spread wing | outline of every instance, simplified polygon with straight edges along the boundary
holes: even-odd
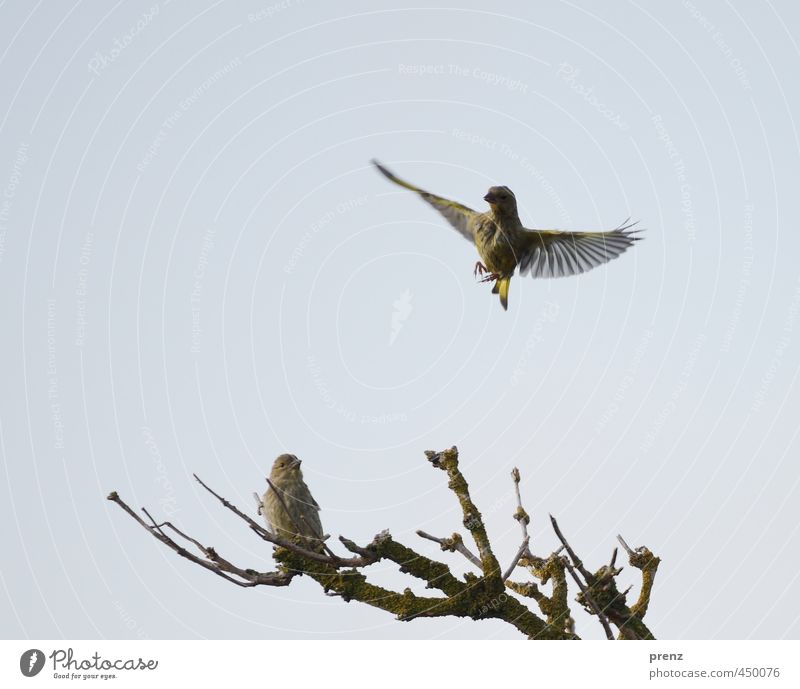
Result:
[[[520,275],[530,272],[533,278],[561,277],[579,274],[608,262],[624,253],[639,237],[634,235],[642,230],[631,230],[637,223],[630,223],[613,230],[604,232],[567,232],[556,230],[526,230],[518,242],[518,263]]]
[[[392,182],[417,193],[427,202],[443,215],[454,228],[467,239],[474,242],[474,235],[471,221],[474,216],[478,215],[474,210],[459,203],[433,194],[419,188],[397,177],[377,161],[371,161],[381,173]]]

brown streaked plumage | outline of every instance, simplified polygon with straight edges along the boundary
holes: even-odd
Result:
[[[320,508],[305,482],[300,467],[301,461],[293,454],[281,454],[273,463],[269,479],[275,490],[271,487],[264,493],[262,503],[264,516],[271,531],[288,540],[298,542],[312,550],[322,553],[324,535],[319,514]]]
[[[499,294],[502,307],[507,310],[510,280],[518,267],[520,276],[529,273],[533,278],[560,277],[580,274],[618,257],[640,238],[634,235],[641,230],[632,230],[636,223],[625,224],[613,230],[598,232],[573,232],[524,228],[518,216],[516,198],[507,186],[492,186],[483,198],[490,206],[489,212],[481,213],[461,204],[427,192],[399,178],[378,162],[372,160],[377,169],[392,182],[417,193],[444,216],[457,231],[475,244],[482,261],[476,263],[474,274],[482,274],[481,282],[494,281],[493,293]]]

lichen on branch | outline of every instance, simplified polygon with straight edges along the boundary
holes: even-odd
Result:
[[[614,567],[615,552],[611,563],[590,574],[565,538],[554,518],[550,521],[563,546],[545,558],[533,554],[528,533],[529,515],[522,505],[519,486],[521,479],[517,468],[512,474],[517,501],[514,517],[521,525],[523,540],[504,572],[493,550],[481,513],[470,495],[468,484],[459,467],[457,447],[438,452],[425,452],[430,465],[447,473],[449,486],[461,508],[463,522],[477,548],[476,556],[457,533],[443,539],[418,530],[419,537],[438,543],[442,551],[461,554],[476,570],[457,578],[446,563],[428,557],[393,539],[388,530],[381,531],[364,547],[341,535],[338,539],[351,556],[338,555],[326,545],[323,552],[308,549],[303,540],[290,540],[269,531],[195,476],[196,480],[225,507],[245,522],[251,531],[273,547],[277,569],[267,573],[237,565],[221,555],[217,548],[200,542],[169,522],[157,523],[144,508],[146,522],[113,491],[108,497],[145,530],[181,557],[240,587],[287,586],[298,576],[306,576],[318,583],[326,594],[339,596],[346,602],[357,601],[394,614],[398,620],[407,621],[422,618],[457,617],[475,620],[495,619],[510,625],[530,639],[578,639],[569,605],[568,573],[580,588],[576,600],[601,622],[608,638],[613,638],[609,625],[616,625],[621,639],[653,639],[652,634],[642,620],[648,607],[659,560],[645,547],[633,551],[619,538],[629,555],[630,564],[642,571],[642,590],[636,603],[629,608],[625,602],[625,592],[618,592],[615,578],[620,570]],[[377,562],[390,562],[402,573],[424,583],[426,588],[440,592],[438,596],[418,595],[408,588],[398,592],[368,581],[366,570]],[[527,571],[532,580],[521,582],[510,578],[517,567]],[[522,601],[526,598],[536,602],[541,616]],[[541,589],[547,585],[551,588],[549,596]]]

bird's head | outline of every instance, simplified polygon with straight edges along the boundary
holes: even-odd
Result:
[[[292,454],[282,454],[275,459],[271,470],[270,479],[274,481],[287,477],[300,475],[300,470],[301,460]]]
[[[483,198],[490,206],[493,212],[511,215],[517,214],[517,207],[515,195],[507,186],[492,186]]]

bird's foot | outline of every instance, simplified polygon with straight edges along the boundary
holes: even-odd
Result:
[[[484,275],[488,270],[485,265],[481,262],[477,261],[474,268],[473,274],[476,278],[478,274]]]
[[[479,280],[480,283],[497,281],[501,277],[500,274],[492,272],[486,275]]]

